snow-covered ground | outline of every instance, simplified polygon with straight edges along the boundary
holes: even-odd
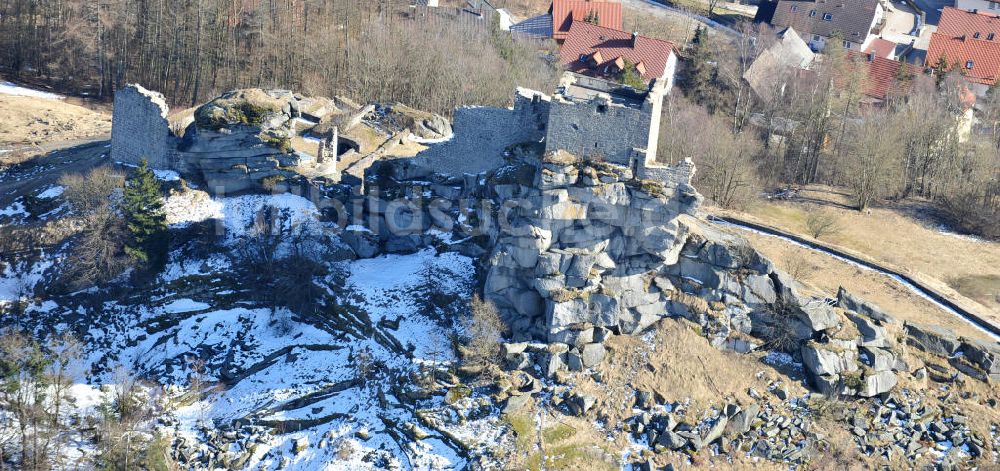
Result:
[[[38,331],[74,333],[86,348],[77,370],[89,372],[71,388],[81,414],[107,398],[100,386],[114,382],[116,368],[122,365],[178,401],[188,390],[194,377],[205,383],[207,392],[175,409],[160,431],[196,444],[198,450],[242,456],[244,469],[460,469],[466,464],[454,441],[456,436],[465,443],[497,442],[504,431],[497,409],[484,397],[469,397],[469,409],[482,411],[470,417],[459,417],[438,395],[416,400],[398,393],[416,387],[410,378],[422,368],[455,360],[446,346],[456,319],[426,306],[432,292],[447,296],[459,310],[472,295],[474,260],[456,253],[426,249],[410,255],[385,255],[371,259],[328,262],[330,274],[316,281],[329,287],[314,316],[303,319],[284,308],[262,305],[252,294],[253,288],[242,283],[230,253],[267,207],[287,215],[282,231],[288,234],[301,234],[326,244],[337,244],[318,219],[319,211],[310,200],[290,194],[212,198],[202,191],[185,191],[172,193],[165,205],[169,224],[174,228],[209,219],[218,219],[226,234],[218,251],[193,257],[183,246],[173,253],[156,282],[94,302],[92,296],[103,296],[96,289],[36,301],[27,307],[27,316]],[[0,302],[14,301],[29,291],[58,260],[54,254],[43,254],[35,264],[7,265],[0,274]],[[221,444],[206,436],[205,427],[235,431],[233,443]],[[446,419],[430,424],[417,411],[440,411]],[[39,198],[59,198],[63,188],[55,186],[39,190]],[[76,459],[93,451],[83,444],[71,451]],[[295,453],[292,442],[306,438],[309,444]],[[448,437],[433,427],[448,427]],[[361,363],[377,366],[363,370]]]
[[[426,313],[421,302],[431,288],[464,303],[471,295],[474,261],[460,254],[427,249],[410,255],[384,255],[373,259],[329,262],[332,274],[323,279],[340,307],[318,306],[318,314],[304,320],[283,308],[262,307],[237,281],[226,250],[195,258],[175,251],[158,279],[142,292],[122,294],[98,304],[78,302],[74,296],[91,296],[95,290],[38,302],[26,308],[34,323],[77,334],[86,350],[78,369],[91,372],[71,389],[80,409],[92,408],[105,399],[99,387],[113,382],[115,368],[121,365],[179,397],[190,388],[192,378],[200,378],[210,391],[176,409],[166,433],[192,441],[204,452],[216,438],[206,438],[203,425],[237,431],[226,452],[245,459],[242,469],[460,469],[466,464],[452,440],[423,422],[415,411],[445,408],[442,396],[429,396],[418,403],[396,396],[400,387],[413,387],[409,376],[423,365],[451,361],[451,355],[440,352],[455,318]],[[166,204],[170,225],[177,227],[213,217],[227,230],[226,244],[237,243],[265,207],[277,208],[289,214],[285,229],[310,235],[320,224],[314,203],[294,195],[253,195],[213,199],[201,192],[188,191],[171,195]],[[469,408],[486,411],[473,417],[460,418],[447,408],[449,434],[471,444],[484,440],[496,442],[504,430],[491,403]],[[33,285],[56,260],[44,256],[33,266],[8,266],[0,276],[0,300],[17,298],[25,284]],[[309,445],[294,453],[293,441],[307,439]],[[58,191],[54,186],[41,192],[56,198]],[[252,434],[239,427],[255,427]],[[358,364],[374,365],[364,371]],[[75,451],[86,455],[86,446]]]
[[[42,98],[44,99],[61,100],[66,97],[56,94],[19,86],[10,82],[5,81],[0,83],[0,94],[19,96]]]
[[[16,301],[21,297],[30,295],[32,288],[43,279],[43,275],[56,261],[45,257],[44,252],[38,261],[32,263],[22,262],[15,264],[7,264],[0,273],[0,304]]]

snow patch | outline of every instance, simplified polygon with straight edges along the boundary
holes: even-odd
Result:
[[[163,306],[163,311],[167,313],[180,313],[203,310],[211,307],[209,304],[201,302],[194,301],[190,299],[180,299]]]
[[[61,100],[65,98],[64,96],[52,93],[24,87],[22,87],[10,82],[5,81],[0,83],[0,94],[18,96],[31,97],[54,100]]]
[[[313,202],[303,197],[290,194],[281,194],[277,195],[247,195],[220,199],[225,227],[228,235],[234,238],[247,233],[253,226],[262,209],[268,206],[287,213],[289,217],[282,230],[294,233],[307,232],[318,227],[318,210]]]
[[[193,223],[200,222],[211,219],[221,219],[223,215],[222,211],[223,203],[211,198],[207,193],[200,191],[187,191],[172,194],[166,199],[164,207],[168,225],[179,228],[188,226]]]
[[[49,188],[42,192],[37,195],[38,198],[44,199],[48,199],[55,198],[63,194],[65,187],[57,185]]]
[[[180,176],[178,172],[171,170],[160,170],[154,169],[153,172],[157,179],[164,181],[176,181],[180,179]]]
[[[28,216],[29,214],[26,210],[22,202],[16,201],[10,205],[6,208],[0,209],[0,216],[6,216],[10,217],[19,216]]]
[[[52,266],[54,261],[45,258],[43,253],[41,259],[28,267],[24,262],[17,264],[8,264],[0,275],[0,303],[16,301],[23,295],[31,293],[34,286],[42,280],[44,272]]]
[[[415,135],[411,133],[408,137],[409,141],[421,144],[433,144],[446,142],[450,140],[454,137],[454,134],[450,134],[447,136],[439,138],[423,138]]]

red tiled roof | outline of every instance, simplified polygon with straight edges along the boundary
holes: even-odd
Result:
[[[616,0],[612,1],[602,0],[553,0],[550,10],[553,21],[553,38],[557,40],[565,39],[568,35],[574,21],[582,21],[592,12],[596,14],[599,26],[620,30],[622,29],[622,4]]]
[[[925,64],[928,67],[935,67],[943,55],[949,71],[957,66],[962,70],[967,80],[978,83],[992,85],[1000,78],[1000,42],[964,37],[951,37],[938,33],[932,33]],[[967,65],[972,65],[971,69]]]
[[[971,36],[978,32],[984,40],[989,33],[993,33],[1000,37],[1000,19],[997,15],[983,12],[972,12],[948,6],[943,8],[941,17],[936,32],[940,34],[952,37]]]
[[[959,67],[967,79],[973,82],[992,85],[1000,78],[1000,17],[991,14],[970,12],[950,7],[944,7],[937,31],[932,34],[925,61],[925,67],[935,67],[943,55],[948,70]]]
[[[907,67],[911,76],[920,72],[911,65],[900,61],[888,59],[880,56],[872,57],[866,54],[849,51],[849,58],[858,66],[867,68],[866,95],[881,100],[885,100],[897,85],[897,79],[901,67]]]
[[[605,68],[618,61],[626,59],[635,64],[641,63],[645,72],[640,71],[641,77],[645,80],[662,77],[667,64],[667,62],[675,47],[673,43],[637,35],[634,42],[631,33],[603,27],[580,21],[575,21],[561,50],[560,59],[561,64],[571,71],[587,75],[603,75]],[[600,60],[595,66],[592,60],[596,52]]]
[[[864,52],[867,54],[875,53],[876,56],[884,58],[888,58],[892,56],[896,47],[896,43],[882,38],[875,38],[869,46]]]

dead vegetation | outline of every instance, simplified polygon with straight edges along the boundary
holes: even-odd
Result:
[[[827,236],[834,235],[840,231],[841,227],[837,216],[829,210],[822,208],[811,212],[806,217],[806,226],[811,236],[816,239]]]
[[[838,231],[828,231],[820,237],[822,242],[845,248],[892,265],[933,278],[981,304],[988,310],[1000,315],[1000,301],[996,298],[1000,290],[1000,243],[962,236],[944,231],[927,215],[928,205],[907,203],[872,208],[866,213],[859,213],[848,206],[850,196],[835,188],[813,185],[799,190],[799,201],[766,201],[734,215],[752,221],[763,223],[792,233],[814,235],[809,224],[824,212],[837,221]],[[771,249],[775,244],[770,238],[743,233],[753,241],[756,248],[768,248],[767,255],[776,261],[781,260],[785,272],[812,273],[817,279],[831,279],[828,275],[812,267],[826,267],[829,257],[796,249],[792,251],[804,254],[800,259],[775,254]],[[880,290],[885,281],[875,277],[876,285],[864,288],[869,291]],[[916,219],[918,214],[924,214],[924,219]],[[817,284],[827,284],[820,280]]]

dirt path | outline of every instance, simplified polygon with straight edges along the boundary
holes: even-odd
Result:
[[[8,167],[0,170],[0,209],[11,204],[18,198],[25,195],[35,195],[47,187],[57,184],[60,177],[65,174],[83,172],[103,163],[110,162],[109,151],[110,142],[105,138],[100,139],[76,140],[45,144],[38,147],[46,154],[26,162]]]

